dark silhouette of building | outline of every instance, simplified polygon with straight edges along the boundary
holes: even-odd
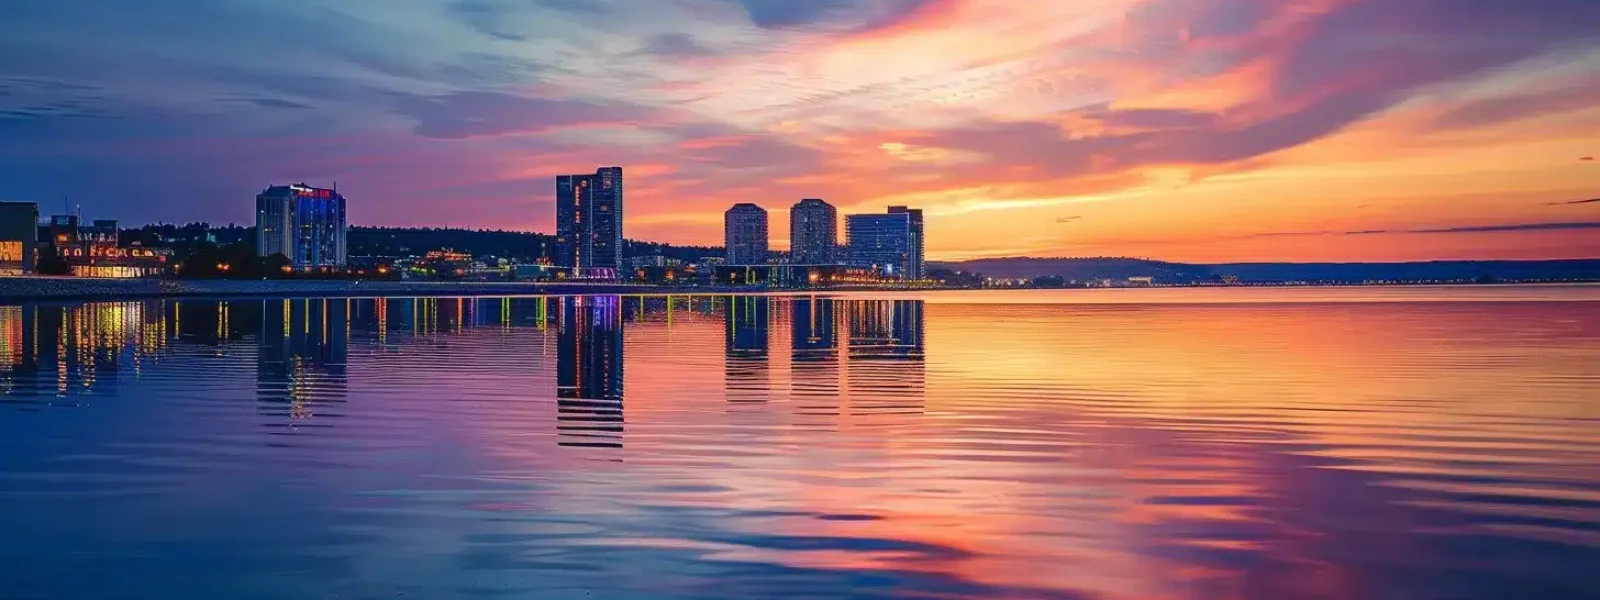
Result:
[[[0,202],[0,274],[14,274],[31,273],[35,270],[39,227],[38,221],[39,213],[37,204],[24,202]]]
[[[589,270],[608,270],[612,277],[622,268],[624,191],[622,167],[605,167],[590,175],[563,175],[556,178],[556,248],[554,263],[558,266],[574,268],[585,273]]]
[[[797,265],[830,265],[838,262],[837,243],[838,215],[835,207],[820,199],[803,199],[792,207],[790,214],[790,263]]]
[[[622,303],[620,296],[580,296],[561,298],[558,316],[557,398],[558,445],[581,447],[621,447],[624,423],[623,408],[623,367],[624,361]]]

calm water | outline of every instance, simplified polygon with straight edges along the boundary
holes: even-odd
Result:
[[[1600,287],[1367,290],[1133,290],[812,297],[165,301],[0,307],[0,599],[733,598],[1297,599],[1595,598],[1600,554]]]

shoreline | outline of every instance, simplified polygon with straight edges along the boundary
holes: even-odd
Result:
[[[107,279],[60,277],[0,277],[0,302],[65,301],[86,301],[155,298],[306,297],[428,297],[544,295],[548,296],[621,294],[686,295],[758,293],[805,293],[805,290],[784,290],[722,286],[702,286],[694,287],[625,283],[576,282],[570,283],[502,282],[298,280],[225,280]],[[871,288],[830,288],[816,292],[884,291],[929,291],[875,287]]]
[[[160,298],[384,297],[529,296],[604,295],[684,295],[862,293],[902,293],[1047,290],[1043,288],[951,288],[839,287],[808,289],[775,289],[725,286],[695,286],[585,282],[563,283],[505,282],[294,280],[221,280],[107,279],[60,277],[0,277],[0,303],[47,301],[85,301]],[[1255,289],[1269,288],[1488,287],[1527,285],[1596,285],[1592,282],[1505,282],[1499,283],[1406,283],[1375,285],[1344,284],[1208,286],[1158,286],[1147,288],[1104,288],[1111,289]],[[1097,288],[1058,288],[1088,290]]]

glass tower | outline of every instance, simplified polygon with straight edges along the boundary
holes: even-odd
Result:
[[[335,190],[312,187],[302,183],[288,186],[271,186],[256,197],[257,248],[259,256],[284,255],[295,269],[307,269],[327,267],[344,267],[347,263],[347,232],[346,199]]]
[[[623,227],[623,172],[621,167],[605,167],[590,175],[563,175],[556,178],[556,250],[554,262],[557,266],[590,269],[620,269],[622,265]]]

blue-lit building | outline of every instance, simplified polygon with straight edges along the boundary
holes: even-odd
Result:
[[[343,268],[347,263],[347,223],[345,198],[334,189],[318,188],[302,184],[271,186],[256,197],[257,248],[259,256],[284,255],[295,269]]]
[[[923,219],[921,210],[902,207],[891,207],[886,214],[849,215],[846,220],[849,266],[874,270],[881,275],[909,279],[922,279],[924,275],[924,246]]]
[[[564,175],[556,177],[556,250],[553,262],[558,266],[580,270],[608,270],[613,277],[622,268],[624,188],[622,167],[605,167],[590,175]]]

